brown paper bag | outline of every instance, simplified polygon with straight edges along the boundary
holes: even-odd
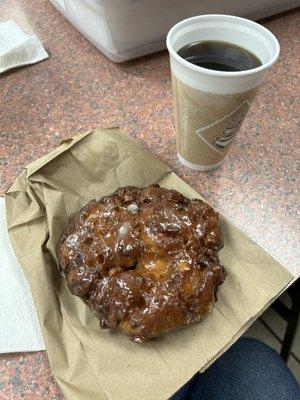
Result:
[[[78,211],[90,200],[110,193],[120,186],[130,185],[145,186],[156,182],[165,187],[174,188],[190,197],[201,197],[151,154],[114,128],[86,133],[63,142],[57,149],[28,166],[7,193],[6,204],[9,233],[16,253],[30,285],[43,334],[53,374],[66,398],[72,400],[142,400],[165,400],[181,387],[198,370],[202,371],[238,338],[255,319],[286,286],[293,278],[285,269],[229,222],[221,216],[221,220],[225,241],[220,257],[228,272],[228,277],[219,290],[219,300],[211,313],[205,317],[201,323],[188,327],[141,345],[132,342],[120,333],[99,329],[97,320],[81,300],[70,293],[57,265],[55,251],[60,234]]]

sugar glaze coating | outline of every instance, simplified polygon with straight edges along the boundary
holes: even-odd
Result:
[[[220,265],[217,253],[222,246],[221,231],[217,213],[207,204],[198,199],[189,200],[176,191],[162,188],[156,184],[145,188],[123,187],[97,201],[93,200],[84,207],[69,226],[61,238],[58,248],[58,260],[65,273],[70,291],[81,298],[94,312],[99,319],[101,328],[118,328],[136,342],[141,342],[166,333],[176,328],[200,321],[202,315],[212,310],[215,301],[218,286],[224,282],[226,275],[224,268]]]

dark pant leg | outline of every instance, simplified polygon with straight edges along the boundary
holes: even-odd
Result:
[[[241,338],[223,355],[210,367],[203,374],[197,374],[182,388],[172,398],[172,400],[300,400],[300,389],[298,384],[289,369],[276,352],[268,346],[258,340],[247,338]]]

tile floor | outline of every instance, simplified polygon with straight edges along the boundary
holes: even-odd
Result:
[[[284,320],[271,308],[268,308],[262,315],[260,319],[259,319],[246,331],[245,336],[253,337],[258,339],[264,342],[275,349],[279,352],[281,348],[281,344],[277,337],[269,330],[271,329],[282,341],[284,333],[286,324]],[[292,352],[289,358],[288,365],[292,371],[298,382],[300,383],[300,320],[298,323],[298,328],[292,349]],[[284,303],[288,306],[289,300],[288,295],[284,294],[281,298]]]

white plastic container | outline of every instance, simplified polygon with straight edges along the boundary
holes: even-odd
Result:
[[[243,16],[252,19],[259,19],[297,6],[299,0],[253,0],[251,2],[232,0],[113,0],[50,0],[53,5],[90,41],[111,60],[115,62],[121,62],[158,51],[164,48],[166,35],[170,28],[179,21],[195,15],[214,13],[229,14]]]

